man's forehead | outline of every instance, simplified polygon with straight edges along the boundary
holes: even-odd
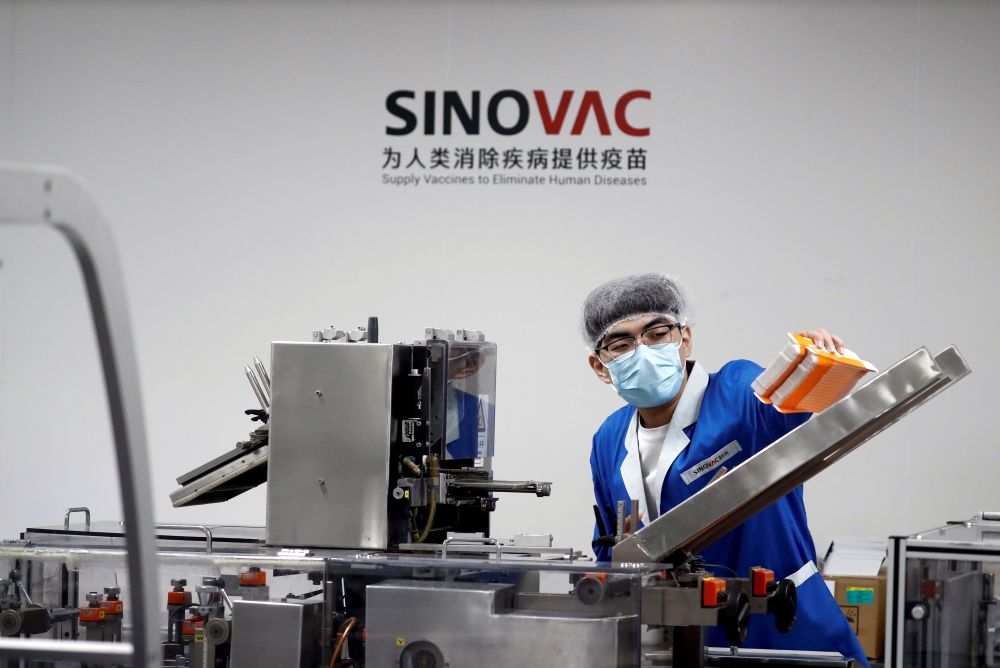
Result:
[[[639,333],[653,325],[660,324],[673,324],[677,322],[676,319],[664,314],[648,314],[631,318],[618,322],[609,329],[603,338],[612,337],[618,335],[626,335],[634,332]]]

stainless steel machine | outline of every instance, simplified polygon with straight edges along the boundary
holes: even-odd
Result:
[[[980,668],[1000,665],[1000,512],[982,512],[967,520],[954,522],[909,536],[898,536],[890,538],[886,625],[886,666],[926,668]]]
[[[478,332],[430,330],[414,344],[379,343],[377,321],[353,330],[317,329],[310,342],[273,344],[270,371],[258,361],[245,369],[261,408],[247,411],[258,424],[233,450],[183,475],[171,498],[176,506],[223,501],[264,482],[268,485],[267,526],[155,525],[151,520],[139,387],[113,247],[87,192],[64,173],[0,165],[0,223],[28,220],[53,225],[65,233],[79,258],[93,310],[121,472],[126,522],[71,523],[71,508],[61,525],[29,528],[0,547],[0,660],[59,661],[60,665],[136,665],[204,668],[284,666],[440,668],[565,665],[587,668],[662,666],[851,665],[841,656],[740,651],[753,615],[770,615],[779,628],[792,628],[797,605],[793,583],[776,579],[765,564],[731,578],[717,578],[701,569],[698,550],[855,448],[970,371],[954,347],[936,355],[919,349],[632,536],[616,526],[612,564],[595,564],[574,550],[552,547],[550,536],[493,536],[488,523],[498,492],[549,493],[549,483],[492,480],[496,347]],[[724,627],[731,647],[705,650],[703,628]]]
[[[448,531],[489,535],[489,513],[496,508],[495,492],[527,492],[547,497],[551,484],[532,481],[493,481],[492,473],[495,412],[496,347],[480,331],[427,329],[425,339],[412,344],[385,344],[373,339],[370,325],[362,341],[353,343],[334,328],[315,332],[312,343],[277,342],[272,345],[272,368],[267,517],[267,542],[272,545],[393,549],[408,542],[442,542]]]
[[[182,487],[170,494],[175,506],[220,502],[267,481],[267,544],[291,547],[397,549],[402,543],[441,543],[449,532],[489,534],[489,515],[496,507],[495,492],[550,495],[550,482],[493,480],[492,465],[495,419],[496,348],[480,331],[427,329],[424,339],[411,344],[378,342],[378,318],[370,318],[367,326],[346,331],[331,327],[314,331],[310,342],[273,342],[270,373],[258,359],[245,370],[262,408],[247,412],[265,424],[232,451],[177,478]]]

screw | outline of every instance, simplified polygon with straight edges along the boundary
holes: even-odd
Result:
[[[317,397],[321,397],[323,394],[321,390],[317,389],[316,391],[315,389],[315,394]]]
[[[325,479],[323,478],[319,478],[317,482],[321,486],[325,485]]]

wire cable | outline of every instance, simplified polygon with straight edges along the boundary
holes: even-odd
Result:
[[[345,643],[351,631],[358,621],[357,617],[351,617],[342,624],[338,630],[337,635],[337,641],[330,661],[329,668],[334,668]]]
[[[437,496],[436,491],[432,490],[430,492],[428,517],[424,528],[416,541],[418,544],[424,542],[428,536],[433,524],[435,517],[437,505]]]

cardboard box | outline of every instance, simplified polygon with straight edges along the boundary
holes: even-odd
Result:
[[[881,660],[884,654],[886,589],[886,576],[884,570],[880,575],[867,577],[853,576],[824,576],[845,616],[858,637],[863,650],[869,659]]]

